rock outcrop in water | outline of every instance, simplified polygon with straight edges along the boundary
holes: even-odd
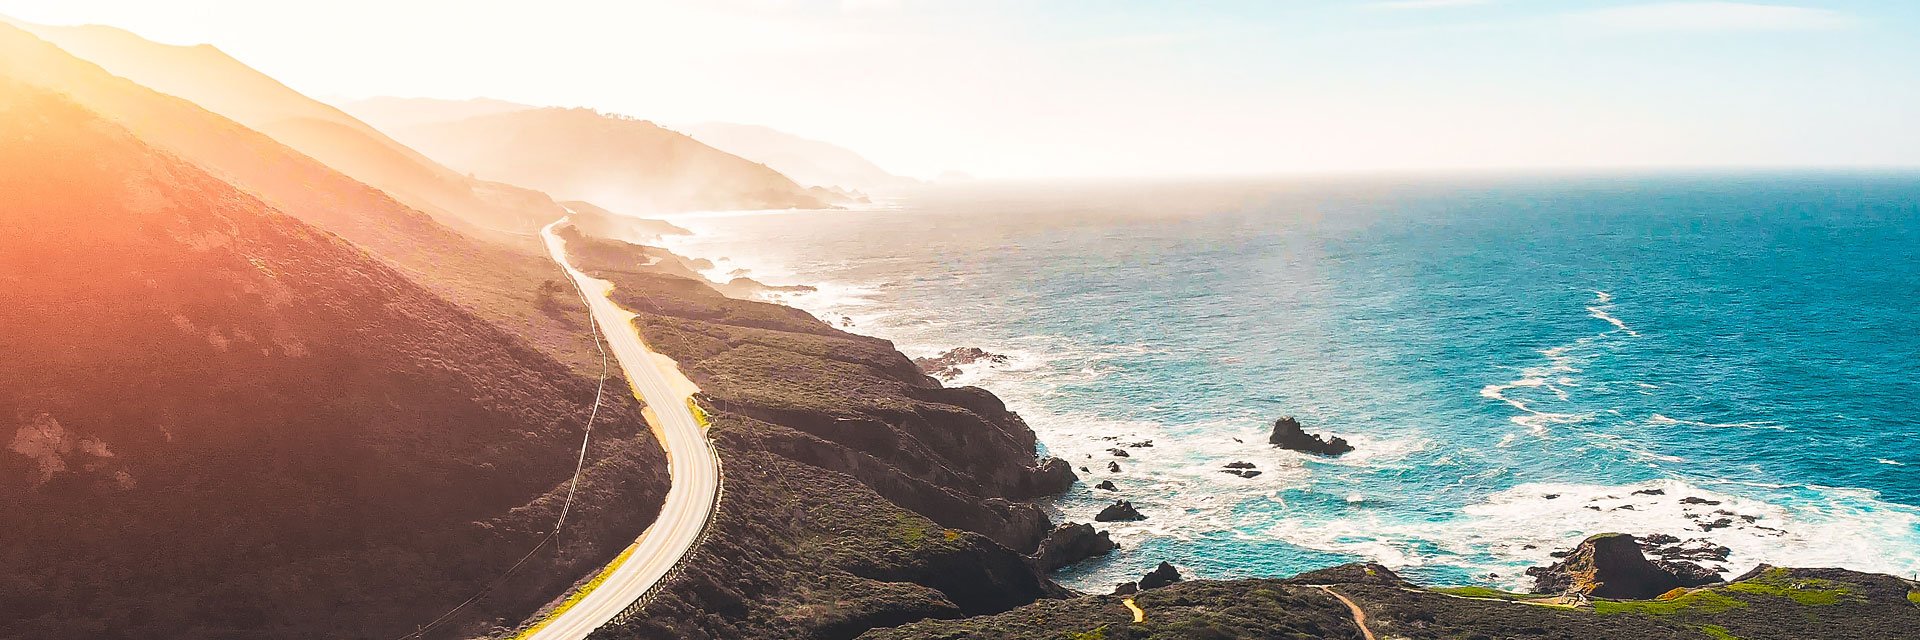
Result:
[[[1352,451],[1353,447],[1345,440],[1339,437],[1324,438],[1320,435],[1306,433],[1301,423],[1291,416],[1285,416],[1275,421],[1269,443],[1285,449],[1300,451],[1328,456],[1336,456]]]
[[[1690,562],[1675,560],[1650,561],[1644,556],[1640,543],[1630,534],[1607,533],[1590,536],[1563,558],[1549,566],[1527,568],[1527,574],[1535,578],[1535,593],[1564,593],[1570,591],[1601,598],[1636,599],[1653,598],[1679,587],[1692,587],[1718,582],[1718,574]]]
[[[1130,521],[1137,521],[1146,519],[1146,515],[1140,514],[1130,501],[1120,500],[1102,509],[1094,519],[1099,522]]]
[[[1139,589],[1144,591],[1158,588],[1182,581],[1183,577],[1176,568],[1169,563],[1163,561],[1154,569],[1145,574],[1138,582]]]
[[[991,353],[975,347],[959,347],[947,351],[933,357],[914,358],[913,362],[926,374],[944,380],[951,380],[961,374],[961,366],[983,362],[994,364],[1006,364],[1011,360],[1005,355]]]
[[[1084,523],[1067,523],[1055,527],[1041,543],[1039,547],[1028,559],[1042,572],[1050,572],[1091,557],[1107,555],[1118,547],[1106,531],[1097,531],[1092,525]]]

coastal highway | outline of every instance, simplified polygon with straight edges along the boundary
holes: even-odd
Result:
[[[695,545],[720,497],[720,471],[718,459],[690,405],[691,386],[676,371],[666,371],[672,361],[656,357],[641,341],[631,322],[634,315],[616,306],[607,296],[613,284],[587,276],[567,261],[564,241],[554,231],[567,217],[545,226],[541,232],[551,256],[580,288],[587,299],[590,310],[637,396],[645,402],[654,418],[654,426],[668,457],[671,484],[657,518],[637,540],[583,588],[516,637],[534,640],[579,640],[611,621],[662,580]]]

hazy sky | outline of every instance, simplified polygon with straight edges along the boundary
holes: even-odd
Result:
[[[898,172],[924,176],[955,168],[981,176],[1126,176],[1422,168],[1734,165],[1920,165],[1920,3],[1913,0],[1768,0],[1764,3],[1639,0],[1250,0],[1245,2],[1021,0],[710,0],[705,2],[462,0],[0,0],[0,13],[44,23],[110,23],[168,43],[211,43],[311,95],[327,98],[374,96],[491,97],[543,105],[589,106],[669,123],[711,120],[757,123],[843,144]]]

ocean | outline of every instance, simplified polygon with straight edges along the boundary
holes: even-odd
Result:
[[[1732,547],[1728,578],[1755,565],[1834,566],[1911,576],[1920,571],[1920,175],[1872,172],[1655,175],[1303,178],[1250,181],[988,185],[932,188],[863,210],[699,214],[674,219],[697,233],[667,241],[671,250],[716,261],[712,275],[818,287],[780,300],[923,356],[967,345],[1010,357],[969,367],[953,382],[990,388],[1031,423],[1047,452],[1086,468],[1074,490],[1050,503],[1057,520],[1087,521],[1112,498],[1131,499],[1148,520],[1105,524],[1123,550],[1062,571],[1062,584],[1101,593],[1165,560],[1198,577],[1282,576],[1346,561],[1374,560],[1425,583],[1525,587],[1523,569],[1595,532],[1668,533]],[[1327,459],[1269,447],[1269,425],[1283,415],[1354,443],[1354,453]],[[1263,473],[1246,479],[1220,471],[1231,461],[1251,462]],[[1150,439],[1121,459],[1107,449]],[[1112,479],[1117,493],[1091,488]]]

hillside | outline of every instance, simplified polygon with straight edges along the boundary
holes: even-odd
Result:
[[[831,194],[809,191],[772,169],[710,147],[684,135],[641,120],[583,109],[546,108],[484,115],[457,121],[417,126],[393,132],[398,138],[440,161],[484,179],[503,181],[538,189],[564,200],[585,200],[628,214],[697,210],[809,208],[829,207]]]
[[[632,312],[649,346],[673,358],[699,387],[714,424],[710,434],[722,456],[726,495],[712,529],[684,566],[686,572],[638,620],[603,632],[609,638],[849,638],[867,629],[927,618],[996,613],[1039,599],[1068,595],[1024,560],[1051,528],[1047,517],[1033,499],[1062,491],[1075,480],[1065,461],[1036,459],[1036,437],[1021,418],[984,389],[941,387],[886,341],[842,332],[798,309],[727,297],[689,274],[683,259],[663,251],[575,235],[567,239],[577,265],[615,283],[614,300]]]
[[[95,63],[113,73],[160,92],[184,98],[271,137],[448,224],[478,231],[532,232],[563,214],[559,206],[538,192],[473,179],[438,164],[339,109],[310,98],[209,45],[177,46],[152,42],[127,31],[105,26],[66,27],[29,25],[25,28],[79,57]]]
[[[436,219],[271,138],[181,98],[166,95],[110,73],[24,31],[0,23],[0,73],[68,95],[85,107],[131,130],[145,142],[173,154],[258,197],[280,211],[346,239],[401,270],[442,297],[454,301],[578,368],[598,365],[597,356],[579,318],[585,307],[569,296],[555,296],[545,282],[564,277],[531,235],[514,247],[482,241],[454,230]]]
[[[485,587],[543,539],[556,521],[597,384],[337,237],[303,223],[47,89],[0,74],[0,299],[0,422],[0,512],[10,514],[0,549],[0,638],[299,638],[392,637],[411,631]],[[667,482],[661,453],[630,397],[610,393],[600,411],[585,476],[567,531],[492,594],[464,610],[433,637],[463,637],[517,621],[624,547],[651,518]]]
[[[1149,639],[1274,638],[1363,638],[1348,608],[1333,595],[1344,596],[1365,612],[1368,630],[1377,637],[1434,640],[1457,638],[1509,638],[1691,640],[1801,640],[1810,638],[1899,639],[1920,623],[1920,598],[1905,581],[1889,576],[1830,569],[1766,568],[1732,582],[1639,601],[1598,600],[1579,608],[1530,602],[1531,597],[1481,588],[1426,589],[1404,582],[1379,565],[1345,565],[1289,578],[1182,582],[1141,593],[1134,601],[1145,613],[1145,623],[1135,623],[1120,597],[1105,595],[1042,602],[1002,614],[954,621],[927,621],[860,635],[863,640],[1056,640],[1062,638]]]
[[[854,151],[826,142],[805,138],[763,126],[720,122],[706,122],[672,127],[718,149],[768,166],[804,185],[870,191],[882,191],[906,188],[919,184],[916,180],[892,174]]]

